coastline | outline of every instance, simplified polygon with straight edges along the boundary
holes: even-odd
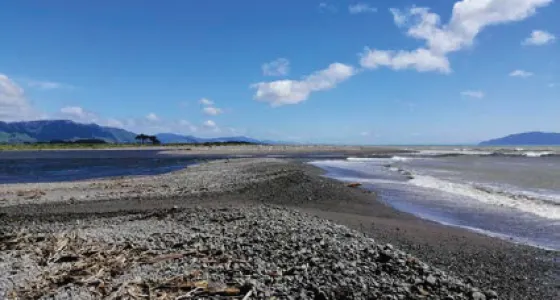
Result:
[[[451,227],[428,221],[395,210],[375,198],[375,194],[361,189],[349,188],[343,183],[322,176],[322,170],[293,159],[232,159],[212,162],[165,175],[95,181],[58,184],[41,196],[43,204],[36,204],[36,199],[30,198],[23,202],[18,201],[16,195],[8,202],[0,201],[1,229],[8,228],[11,222],[41,222],[64,221],[127,215],[150,212],[160,212],[166,209],[191,209],[195,207],[215,207],[254,205],[272,205],[284,207],[322,219],[326,219],[359,231],[382,243],[390,243],[399,249],[412,254],[429,264],[460,277],[481,288],[495,290],[503,299],[552,299],[557,296],[560,288],[557,283],[559,266],[558,253],[511,243],[463,229]],[[71,196],[61,203],[58,197],[60,193],[64,194],[73,193],[82,194],[83,198],[71,200]],[[101,191],[90,190],[90,184],[100,182],[114,184],[108,188],[102,186]],[[83,191],[95,193],[88,197]]]

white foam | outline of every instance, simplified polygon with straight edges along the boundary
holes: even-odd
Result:
[[[511,208],[536,215],[547,219],[560,220],[560,206],[549,204],[543,201],[536,199],[528,199],[523,197],[515,198],[510,197],[504,194],[494,194],[478,189],[472,185],[452,182],[436,178],[431,176],[415,175],[413,179],[409,180],[408,183],[420,187],[433,189],[461,196],[464,196],[484,203]]]
[[[463,148],[465,149],[441,150],[434,149],[430,150],[420,150],[416,155],[434,156],[447,155],[480,155],[478,156],[485,155],[490,155],[494,152],[490,151],[475,150]]]
[[[402,161],[400,162],[408,161],[413,158],[407,157],[393,156],[391,159],[391,160],[396,161]]]
[[[527,157],[540,157],[550,155],[554,153],[547,151],[537,151],[539,152],[534,151],[530,151],[528,152],[524,152],[523,155]]]
[[[349,157],[345,160],[352,162],[385,162],[389,159],[385,158],[371,158],[353,157]]]

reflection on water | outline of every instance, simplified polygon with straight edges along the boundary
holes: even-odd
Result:
[[[53,182],[91,179],[95,178],[138,175],[153,175],[165,173],[181,169],[196,162],[196,160],[191,158],[155,158],[79,158],[57,159],[45,158],[0,160],[0,183],[21,183],[44,182]]]

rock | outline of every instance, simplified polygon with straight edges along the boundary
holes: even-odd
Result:
[[[353,188],[358,187],[362,185],[361,183],[351,183],[347,184],[348,187],[352,187]]]
[[[489,290],[485,292],[486,297],[490,299],[497,299],[498,297],[498,296],[497,292],[496,292],[492,290]]]
[[[437,280],[434,276],[430,275],[426,278],[425,282],[430,285],[435,287]]]
[[[486,300],[486,296],[482,293],[479,291],[473,291],[471,294],[471,299],[474,300]]]

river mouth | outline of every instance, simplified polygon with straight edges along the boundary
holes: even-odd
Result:
[[[474,178],[480,168],[463,166],[464,158],[442,158],[440,163],[436,157],[427,163],[418,161],[413,162],[416,158],[395,157],[391,158],[350,158],[342,160],[324,160],[310,163],[326,171],[326,176],[340,181],[361,183],[362,187],[376,192],[381,200],[396,209],[419,217],[446,225],[460,227],[494,237],[550,250],[560,250],[560,220],[557,212],[560,208],[554,197],[547,194],[519,194],[520,186],[512,190],[495,190],[481,187],[466,180]],[[504,162],[504,158],[495,158],[496,167],[493,176],[500,173]],[[490,168],[489,161],[495,159],[485,157],[483,162],[486,168]],[[525,172],[547,173],[552,170],[539,171],[534,169]],[[509,189],[513,185],[500,185],[500,187]],[[484,169],[484,176],[488,176],[488,170]],[[475,161],[480,158],[473,157],[468,159]],[[456,172],[448,171],[450,165]],[[510,181],[518,183],[508,177],[504,177]],[[554,189],[547,191],[553,193]]]

